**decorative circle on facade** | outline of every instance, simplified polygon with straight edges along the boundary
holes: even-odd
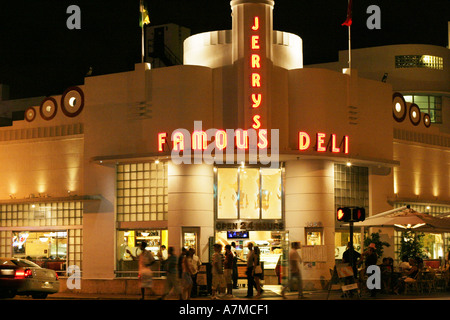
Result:
[[[394,119],[398,122],[403,122],[406,117],[407,113],[407,109],[406,102],[402,94],[398,93],[394,93],[393,96],[392,102],[393,106],[393,115]]]
[[[419,124],[421,120],[421,113],[419,108],[418,105],[414,104],[411,104],[409,111],[409,115],[411,123],[416,126],[419,125]]]
[[[28,108],[25,112],[25,117],[26,121],[31,122],[35,119],[36,115],[36,112],[34,108],[32,107]]]
[[[63,94],[61,100],[61,108],[64,114],[69,117],[74,117],[80,114],[84,106],[84,94],[82,90],[78,87],[71,87],[66,90]]]
[[[431,118],[429,114],[424,114],[423,117],[423,121],[426,128],[427,126],[427,128],[431,126]]]
[[[41,116],[44,120],[50,120],[54,118],[57,112],[57,103],[55,99],[51,97],[44,99],[41,104],[40,107],[39,111]]]

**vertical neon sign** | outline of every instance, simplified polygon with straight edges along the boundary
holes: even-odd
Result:
[[[260,44],[260,37],[259,32],[261,25],[260,19],[257,15],[253,19],[253,23],[251,27],[251,30],[258,33],[252,33],[250,38],[251,40],[250,46],[251,50],[250,61],[250,66],[252,71],[250,80],[251,96],[252,109],[257,113],[252,115],[252,128],[256,130],[261,128],[261,116],[258,111],[262,103],[263,96],[260,90],[262,81],[260,71],[261,67]]]

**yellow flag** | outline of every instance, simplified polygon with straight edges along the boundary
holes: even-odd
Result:
[[[146,10],[144,3],[143,5],[143,1],[141,1],[140,9],[141,15],[140,24],[141,28],[143,25],[150,24],[150,21],[147,9]]]

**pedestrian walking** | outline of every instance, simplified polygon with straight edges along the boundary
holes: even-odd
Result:
[[[253,297],[253,288],[255,284],[254,279],[253,271],[254,265],[254,258],[253,243],[249,242],[247,246],[248,250],[247,257],[247,267],[246,271],[247,279],[247,298],[252,297]]]
[[[193,282],[192,279],[193,270],[192,261],[192,254],[190,251],[186,250],[184,256],[182,260],[182,275],[181,279],[182,295],[182,299],[189,300],[190,300],[192,289]]]
[[[224,259],[222,253],[221,254],[222,248],[222,244],[214,244],[214,253],[212,257],[212,294],[211,299],[218,299],[218,295],[225,286],[224,275],[223,263]]]
[[[195,249],[191,248],[188,250],[191,252],[192,256],[192,264],[193,272],[192,276],[193,284],[191,295],[191,297],[196,297],[198,294],[197,277],[199,269],[202,264],[201,260],[200,259],[196,254]]]
[[[260,251],[259,247],[256,246],[254,249],[254,267],[253,271],[254,279],[257,291],[257,296],[255,297],[259,298],[261,296],[262,290],[261,283],[263,272],[262,267],[260,261]]]
[[[234,255],[231,250],[231,245],[226,245],[225,248],[224,272],[224,276],[227,289],[227,296],[232,296],[233,285],[232,278],[233,269],[234,261]]]
[[[298,298],[303,298],[303,287],[301,271],[302,260],[300,255],[298,251],[300,248],[300,242],[291,242],[291,248],[289,252],[289,278],[287,286],[283,287],[282,292],[282,297],[286,299],[285,294],[286,290],[290,289],[292,291],[298,291]]]
[[[165,288],[164,294],[160,298],[160,300],[164,300],[167,295],[172,291],[174,295],[178,296],[181,301],[181,291],[179,286],[178,273],[178,263],[174,247],[168,247],[168,257],[165,264],[166,277]]]
[[[370,243],[370,244],[366,252],[363,253],[363,258],[364,256],[365,260],[366,275],[367,273],[367,268],[372,265],[377,265],[378,255],[377,257],[376,250],[376,246],[374,243]],[[374,298],[376,297],[376,290],[378,289],[373,288],[375,289],[370,289],[370,296]]]
[[[233,254],[233,264],[232,275],[233,289],[238,289],[238,268],[237,264],[238,260],[238,254],[236,250],[236,246],[235,242],[232,242],[231,245],[231,251]]]
[[[133,260],[139,260],[139,274],[138,274],[141,291],[141,300],[145,300],[145,293],[147,288],[154,296],[154,292],[152,288],[152,279],[153,273],[150,267],[155,263],[155,258],[150,250],[146,250],[147,244],[145,241],[141,241],[139,249],[140,249],[140,255],[133,255],[128,249],[127,252],[132,256]]]

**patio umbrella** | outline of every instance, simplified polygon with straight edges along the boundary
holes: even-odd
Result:
[[[408,208],[398,212],[392,213],[378,217],[376,215],[368,218],[365,221],[353,223],[355,227],[372,227],[376,226],[383,227],[390,227],[418,229],[418,231],[429,232],[450,232],[450,218],[446,217],[436,217],[426,214],[420,213],[412,209]]]

